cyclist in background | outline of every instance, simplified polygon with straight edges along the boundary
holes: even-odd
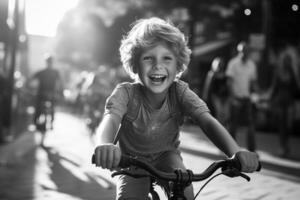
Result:
[[[62,91],[62,84],[58,70],[54,69],[53,66],[54,57],[50,54],[46,54],[45,56],[46,68],[41,70],[34,74],[31,80],[32,81],[37,81],[37,90],[36,97],[35,112],[33,120],[33,122],[35,125],[38,119],[38,118],[41,113],[43,104],[46,101],[50,101],[52,105],[51,112],[51,116],[52,122],[54,121],[55,103],[60,91]]]

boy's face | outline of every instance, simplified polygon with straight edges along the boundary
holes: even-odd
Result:
[[[175,79],[177,74],[177,60],[175,54],[163,43],[159,43],[153,47],[144,50],[141,55],[139,61],[139,66],[137,71],[139,78],[145,87],[152,92],[158,94],[166,92]]]

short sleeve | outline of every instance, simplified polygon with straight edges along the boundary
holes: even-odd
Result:
[[[129,99],[129,95],[130,85],[129,83],[124,83],[116,86],[116,87],[106,101],[104,115],[107,114],[115,114],[122,118],[127,111],[127,107]]]
[[[183,110],[185,114],[194,118],[194,117],[206,112],[210,112],[205,102],[194,92],[188,87],[188,84],[181,81],[180,81],[177,88],[178,93],[179,101]]]

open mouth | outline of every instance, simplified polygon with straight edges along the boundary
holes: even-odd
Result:
[[[166,76],[164,75],[159,75],[153,74],[155,75],[150,75],[149,78],[152,82],[159,83],[163,82],[166,78]]]

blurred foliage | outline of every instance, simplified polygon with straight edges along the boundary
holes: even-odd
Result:
[[[113,66],[119,66],[119,54],[118,50],[122,36],[130,29],[130,25],[137,19],[142,17],[159,16],[157,17],[169,18],[190,37],[196,31],[189,27],[195,27],[195,20],[207,26],[206,35],[210,37],[214,37],[211,31],[220,30],[227,31],[233,27],[231,23],[234,16],[241,9],[240,2],[250,5],[252,1],[243,0],[239,1],[231,0],[225,0],[221,1],[213,0],[202,1],[194,0],[134,0],[81,0],[76,8],[66,13],[57,30],[56,45],[56,52],[60,60],[80,69],[86,69],[93,68],[102,64]],[[214,19],[214,23],[210,22]]]
[[[121,0],[91,0],[87,1],[81,0],[77,7],[66,14],[58,27],[56,39],[56,53],[60,60],[80,69],[88,69],[103,64],[107,64],[111,66],[119,66],[119,55],[118,50],[123,33],[124,34],[130,29],[130,25],[137,19],[141,17],[145,17],[153,15],[163,17],[173,12],[171,8],[183,6],[185,5],[184,1],[176,0],[167,0],[163,1],[155,0],[129,0],[125,1]]]

